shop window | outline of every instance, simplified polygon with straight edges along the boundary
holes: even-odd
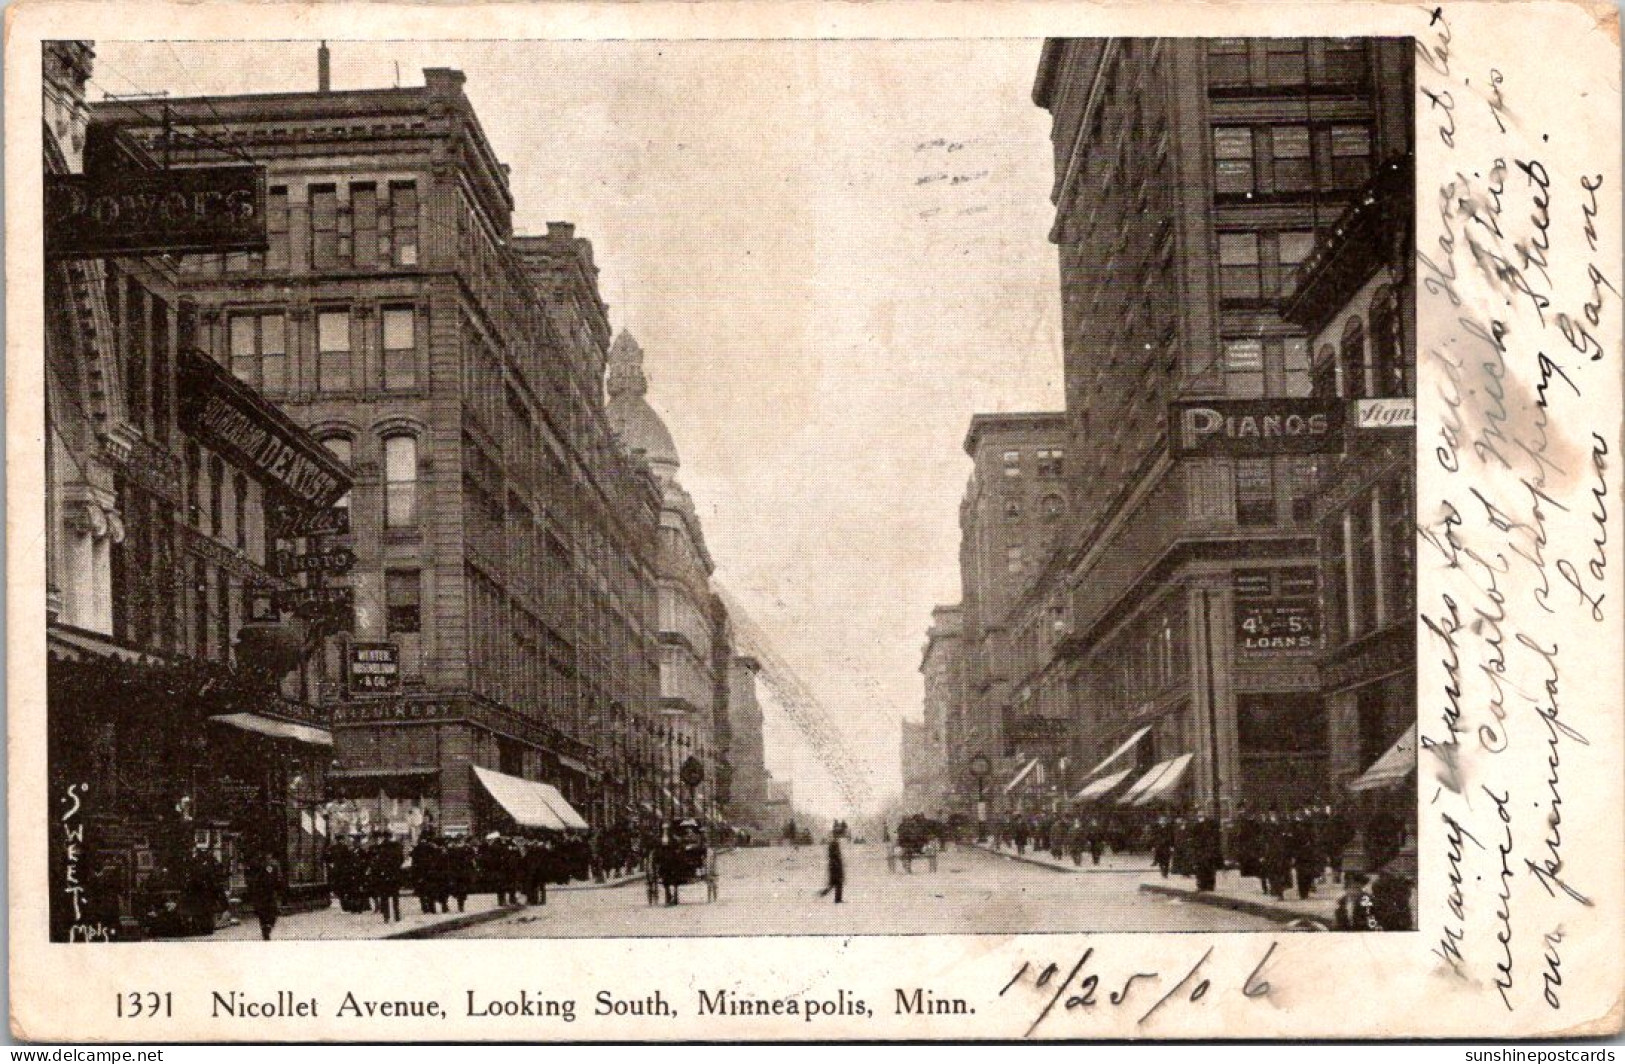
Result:
[[[1272,181],[1274,190],[1280,192],[1303,191],[1313,186],[1313,171],[1310,133],[1307,126],[1276,126],[1271,129]]]
[[[1219,233],[1218,241],[1221,298],[1228,300],[1257,300],[1261,294],[1260,259],[1257,233],[1249,232],[1237,233]]]
[[[1362,125],[1336,125],[1331,128],[1330,138],[1331,156],[1331,178],[1334,184],[1340,187],[1355,187],[1364,183],[1370,175],[1371,135],[1369,128]]]
[[[419,570],[392,569],[385,572],[386,619],[387,630],[390,634],[417,633],[421,630],[421,575]]]
[[[1215,191],[1222,195],[1248,194],[1254,190],[1253,133],[1248,127],[1219,127],[1214,129]]]
[[[1244,753],[1323,754],[1328,749],[1328,729],[1327,718],[1319,696],[1306,694],[1244,694],[1237,698],[1237,744]]]
[[[347,392],[353,388],[350,325],[349,311],[323,311],[318,314],[318,384],[321,392]]]
[[[1260,397],[1264,394],[1264,346],[1262,340],[1254,338],[1223,340],[1226,387],[1226,394],[1231,397],[1241,398]]]
[[[1235,511],[1237,524],[1246,528],[1273,524],[1275,520],[1275,492],[1272,465],[1270,459],[1238,459],[1235,464]]]
[[[416,386],[417,350],[415,336],[415,309],[409,306],[403,307],[386,307],[382,313],[384,384],[385,390],[408,389]]]
[[[385,524],[387,528],[405,528],[415,526],[417,518],[417,439],[411,435],[397,434],[384,439],[385,465]]]

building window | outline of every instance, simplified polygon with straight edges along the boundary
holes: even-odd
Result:
[[[415,633],[421,631],[421,578],[419,569],[392,569],[385,572],[386,622],[388,634]]]
[[[248,512],[248,484],[246,476],[238,471],[233,478],[234,510],[234,541],[238,551],[246,551],[248,544],[247,534]]]
[[[1058,479],[1063,475],[1064,461],[1064,452],[1059,449],[1042,449],[1037,452],[1037,474],[1040,478],[1051,479]]]
[[[1004,515],[1007,520],[1016,521],[1020,519],[1022,515],[1022,505],[1019,500],[1009,499],[1004,504]]]
[[[1214,129],[1215,191],[1220,194],[1243,194],[1252,192],[1254,188],[1253,136],[1248,127],[1219,127]]]
[[[1019,477],[1021,473],[1021,451],[1012,450],[1003,452],[1002,456],[1003,472],[1006,477]]]
[[[1284,460],[1288,463],[1288,486],[1292,521],[1296,523],[1308,523],[1312,517],[1314,497],[1319,470],[1314,459],[1306,457],[1293,457]]]
[[[1207,41],[1208,84],[1217,87],[1240,87],[1250,84],[1249,59],[1249,42],[1247,38],[1212,38]]]
[[[315,269],[330,269],[339,265],[339,230],[337,192],[335,185],[325,184],[310,186],[311,252],[311,262]]]
[[[1313,185],[1313,174],[1310,133],[1306,126],[1278,126],[1271,129],[1272,178],[1273,190],[1280,192],[1302,191]]]
[[[1241,526],[1260,526],[1273,524],[1275,520],[1275,496],[1271,459],[1238,459],[1235,465],[1235,508],[1237,524]]]
[[[1264,41],[1265,59],[1265,76],[1270,85],[1301,84],[1305,81],[1306,69],[1305,41],[1295,38],[1271,38]]]
[[[209,533],[216,538],[224,538],[224,517],[223,494],[225,476],[223,460],[218,456],[211,456],[209,462],[209,494],[208,501],[210,522]]]
[[[1410,364],[1405,347],[1398,303],[1393,288],[1384,285],[1372,297],[1370,312],[1370,342],[1375,379],[1375,395],[1383,397],[1401,397],[1412,395]]]
[[[1226,395],[1237,398],[1261,397],[1264,393],[1264,348],[1262,340],[1254,338],[1224,340],[1223,345],[1225,369]]]
[[[393,248],[390,260],[397,266],[416,266],[419,258],[418,237],[418,200],[415,182],[391,182],[390,187],[390,208],[388,218],[391,233],[385,236],[380,218],[380,246]]]
[[[1335,518],[1323,525],[1322,548],[1324,579],[1322,583],[1322,603],[1327,645],[1334,648],[1344,642],[1347,635],[1346,599],[1348,574],[1344,527],[1341,519]]]
[[[416,522],[417,480],[417,439],[410,435],[399,434],[387,437],[384,441],[385,463],[385,523],[387,528],[405,528],[414,526]]]
[[[1022,572],[1024,567],[1024,549],[1020,546],[1010,546],[1006,550],[1007,573],[1018,574]]]
[[[269,394],[286,391],[287,377],[287,358],[284,316],[280,313],[264,314],[235,314],[230,316],[228,326],[231,367],[233,374],[246,383]]]
[[[1356,37],[1332,37],[1324,42],[1323,79],[1325,83],[1339,85],[1358,85],[1366,82],[1368,65],[1365,41]]]
[[[1339,397],[1365,397],[1371,394],[1367,386],[1367,365],[1365,335],[1363,323],[1358,316],[1351,316],[1346,323],[1340,345],[1339,360],[1341,367]]]
[[[1302,337],[1287,337],[1282,342],[1284,378],[1284,394],[1289,397],[1307,397],[1313,392],[1308,343],[1307,339]]]
[[[1049,494],[1042,499],[1042,516],[1047,521],[1057,520],[1064,515],[1066,506],[1064,497],[1058,494]]]
[[[321,440],[322,445],[343,464],[349,466],[353,457],[353,442],[348,436],[333,436]],[[350,493],[346,492],[334,505],[337,508],[348,508],[350,504]]]
[[[388,307],[382,311],[382,323],[384,358],[384,386],[386,390],[415,388],[417,355],[415,336],[415,310],[411,307]]]
[[[350,316],[348,311],[322,311],[318,315],[318,385],[321,392],[347,392],[353,388],[350,328]]]
[[[1223,233],[1218,234],[1221,299],[1256,300],[1261,296],[1260,262],[1257,233],[1251,232]]]
[[[1333,345],[1325,343],[1316,351],[1313,369],[1313,395],[1318,398],[1336,398],[1341,396],[1339,377],[1339,366],[1337,350]]]
[[[268,246],[265,258],[267,269],[279,271],[289,269],[289,204],[288,189],[282,185],[268,189],[267,208],[267,234]]]
[[[373,182],[351,183],[350,192],[353,239],[353,262],[358,267],[366,268],[378,266],[380,259],[379,220],[377,187]]]
[[[1338,125],[1332,127],[1330,136],[1332,180],[1336,185],[1343,187],[1353,187],[1364,183],[1370,173],[1371,135],[1368,127],[1361,125]]]
[[[1350,594],[1354,597],[1350,607],[1350,636],[1356,637],[1372,631],[1377,626],[1376,547],[1382,531],[1373,527],[1372,516],[1372,496],[1364,496],[1351,505],[1348,511],[1352,533]]]
[[[1277,234],[1277,250],[1280,269],[1277,294],[1283,298],[1289,296],[1296,286],[1298,270],[1302,263],[1308,259],[1314,248],[1315,239],[1312,231],[1284,231]]]
[[[1402,472],[1390,478],[1382,488],[1381,505],[1386,537],[1385,565],[1387,620],[1393,621],[1405,618],[1414,611],[1415,593],[1415,560],[1414,551],[1416,532],[1413,514],[1413,494],[1409,477]]]

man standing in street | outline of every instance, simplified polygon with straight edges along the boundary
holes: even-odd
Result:
[[[844,873],[844,860],[838,835],[832,832],[827,845],[827,867],[828,883],[819,896],[823,897],[833,891],[835,904],[843,903]]]
[[[404,847],[387,831],[381,831],[379,841],[373,851],[374,873],[374,886],[379,910],[385,922],[401,920],[399,895],[404,858]]]
[[[286,886],[281,867],[269,851],[264,851],[248,869],[246,877],[247,896],[251,907],[258,918],[263,940],[269,940],[279,915],[281,900]]]

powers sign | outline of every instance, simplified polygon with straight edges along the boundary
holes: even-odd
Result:
[[[50,258],[99,258],[119,255],[174,254],[197,252],[260,251],[267,249],[266,180],[264,167],[252,165],[85,174],[47,175],[45,189],[45,249]]]
[[[1294,398],[1193,401],[1170,403],[1170,439],[1175,457],[1249,457],[1336,452],[1343,450],[1347,402],[1337,399]]]

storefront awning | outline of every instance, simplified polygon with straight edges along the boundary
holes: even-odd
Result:
[[[557,757],[561,765],[586,777],[595,780],[601,777],[601,773],[578,760],[561,754]]]
[[[1123,770],[1095,781],[1082,788],[1074,797],[1074,800],[1092,800],[1100,798],[1123,782],[1133,772],[1132,768]]]
[[[1036,768],[1040,759],[1034,758],[1027,763],[1004,787],[1004,793],[1009,793],[1022,783]]]
[[[1413,723],[1395,744],[1374,763],[1357,779],[1348,784],[1348,789],[1357,792],[1372,790],[1394,785],[1402,782],[1417,768],[1416,736],[1418,727]]]
[[[1172,795],[1187,771],[1194,756],[1188,753],[1172,760],[1162,774],[1149,786],[1143,791],[1135,801],[1135,805],[1146,805]]]
[[[328,778],[336,780],[357,779],[379,779],[410,776],[432,776],[439,772],[438,768],[431,766],[418,766],[405,768],[385,767],[349,768],[331,769],[327,774]]]
[[[560,831],[570,826],[554,811],[543,789],[546,785],[472,765],[475,777],[490,796],[521,827]]]
[[[333,743],[332,733],[325,729],[275,719],[252,713],[235,713],[210,717],[211,721],[232,726],[248,731],[275,738],[287,739],[313,745],[332,747]]]
[[[1151,730],[1151,726],[1147,725],[1141,728],[1126,740],[1107,757],[1091,769],[1084,777],[1086,779],[1095,775],[1121,758],[1136,746],[1141,739]],[[1119,778],[1127,772],[1119,774]]]
[[[48,652],[63,658],[76,661],[88,658],[108,658],[135,664],[157,664],[162,659],[116,643],[108,637],[88,631],[53,625],[47,628]]]
[[[1120,796],[1118,804],[1123,805],[1131,805],[1136,803],[1139,797],[1155,784],[1176,760],[1171,758],[1157,763]]]
[[[588,823],[554,786],[538,782],[533,785],[540,789],[544,799],[552,810],[567,827],[584,830],[590,827]]]

